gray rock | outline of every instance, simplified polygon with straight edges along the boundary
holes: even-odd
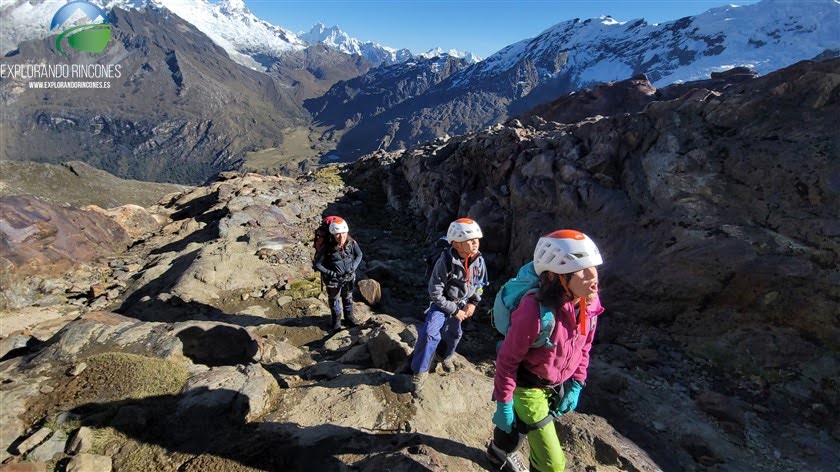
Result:
[[[258,364],[250,364],[243,366],[227,366],[215,367],[206,372],[193,375],[182,390],[182,397],[178,402],[176,414],[181,415],[199,414],[204,415],[220,414],[224,416],[231,415],[246,422],[264,415],[275,401],[280,389],[275,378]]]
[[[72,455],[87,453],[92,447],[94,438],[94,430],[84,425],[73,433],[67,445],[65,452]]]
[[[21,442],[16,447],[16,454],[22,455],[27,453],[47,439],[53,431],[43,426]]]
[[[383,329],[373,336],[367,344],[374,366],[381,369],[392,372],[398,372],[404,368],[409,361],[412,350],[410,346],[401,340],[398,334]]]
[[[58,455],[63,454],[67,443],[67,434],[60,430],[53,433],[45,442],[35,447],[32,451],[27,454],[27,458],[28,458],[37,462],[47,462],[52,460]]]
[[[110,472],[112,469],[112,458],[108,456],[88,454],[79,454],[71,459],[66,466],[66,472]]]
[[[722,421],[730,422],[742,427],[745,425],[745,419],[743,409],[740,403],[736,399],[722,395],[712,391],[707,391],[698,395],[695,401],[701,410]]]
[[[32,338],[34,337],[25,335],[13,335],[0,339],[0,359],[4,358],[8,354],[13,351],[18,349],[25,348]]]

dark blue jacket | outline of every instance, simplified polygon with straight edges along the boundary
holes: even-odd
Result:
[[[349,238],[343,249],[332,241],[328,241],[315,257],[314,266],[321,273],[325,284],[329,286],[334,285],[339,285],[346,281],[352,280],[355,276],[355,272],[362,261],[362,252],[357,242]]]

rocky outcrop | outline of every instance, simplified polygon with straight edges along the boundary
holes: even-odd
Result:
[[[129,204],[106,210],[95,205],[90,205],[82,208],[83,211],[93,211],[105,215],[121,226],[126,233],[135,241],[143,239],[155,233],[159,228],[159,224],[155,217],[144,208],[138,205]]]
[[[807,61],[719,92],[697,89],[674,100],[653,102],[637,114],[590,119],[566,126],[535,119],[524,125],[516,121],[471,135],[421,146],[396,156],[374,156],[359,164],[360,173],[369,165],[379,173],[393,206],[419,216],[417,229],[431,235],[441,234],[453,218],[468,215],[481,223],[485,236],[481,246],[498,283],[531,257],[536,238],[552,229],[568,227],[584,230],[598,242],[606,260],[602,270],[603,298],[615,322],[625,326],[647,325],[656,332],[639,339],[617,327],[613,340],[627,347],[649,366],[660,359],[644,349],[678,345],[682,355],[701,361],[728,386],[726,394],[746,390],[759,395],[778,420],[799,422],[794,404],[838,405],[839,398],[828,386],[840,371],[834,343],[840,334],[836,318],[839,250],[836,212],[840,208],[835,121],[840,87],[840,59],[817,62]],[[829,427],[818,415],[806,415],[818,427]]]
[[[383,213],[379,192],[330,185],[320,179],[292,179],[251,174],[224,174],[217,183],[169,196],[150,209],[161,220],[161,230],[122,253],[112,269],[129,273],[116,295],[82,307],[60,331],[39,326],[55,320],[30,309],[26,318],[46,320],[17,331],[0,331],[5,359],[0,365],[0,402],[11,407],[0,409],[0,444],[5,462],[56,460],[81,464],[93,458],[120,471],[159,461],[180,470],[332,470],[351,466],[363,470],[414,470],[418,464],[454,470],[486,470],[484,447],[492,432],[492,381],[485,368],[459,355],[454,374],[437,370],[419,396],[411,395],[406,369],[423,305],[407,301],[414,285],[406,222]],[[378,312],[359,302],[354,309],[363,326],[328,332],[326,301],[311,276],[311,234],[322,213],[345,215],[369,262],[384,261],[398,280],[369,281],[373,264],[363,263],[358,275],[369,302],[386,311]],[[638,470],[659,470],[654,462],[602,420],[567,417],[562,425],[587,435],[568,441],[580,463],[626,464]],[[493,346],[471,327],[476,342]],[[89,439],[107,435],[103,442]]]
[[[49,204],[35,197],[19,196],[15,197],[0,197],[0,231],[3,237],[0,241],[0,263],[3,267],[3,290],[0,296],[0,307],[23,307],[37,299],[37,292],[53,293],[57,287],[55,283],[43,281],[57,279],[82,263],[125,250],[131,242],[131,238],[121,226],[108,217],[95,212],[85,211],[70,207],[60,207]]]
[[[421,215],[435,235],[456,215],[472,215],[488,229],[482,249],[509,254],[497,267],[509,271],[528,258],[536,236],[554,227],[581,227],[603,244],[614,286],[609,292],[643,317],[671,322],[675,312],[725,306],[740,309],[760,306],[784,312],[805,301],[792,292],[832,294],[832,269],[838,260],[837,229],[832,215],[839,199],[832,179],[835,154],[830,118],[836,111],[838,60],[800,64],[720,93],[697,91],[673,101],[653,103],[642,113],[561,126],[535,120],[536,129],[513,122],[478,134],[410,150],[394,165],[399,174],[388,181],[390,191],[396,194],[400,185],[410,185],[411,201],[400,203]],[[805,320],[783,322],[826,341],[838,334],[831,322],[818,316],[829,312],[828,304],[809,297],[812,313]],[[657,299],[657,309],[636,294],[642,293]],[[784,139],[778,132],[785,125]]]
[[[535,116],[545,120],[563,123],[574,123],[598,116],[608,117],[626,113],[638,113],[652,101],[664,101],[676,99],[695,90],[704,90],[708,92],[720,92],[730,86],[745,82],[758,77],[757,72],[743,67],[737,67],[724,72],[713,73],[711,79],[674,84],[658,89],[654,86],[644,74],[625,80],[600,84],[590,89],[579,90],[546,104],[538,106],[518,118],[526,122]]]

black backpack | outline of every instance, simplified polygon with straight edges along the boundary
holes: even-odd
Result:
[[[427,284],[431,277],[435,264],[440,256],[451,247],[445,236],[442,236],[431,243],[424,252],[424,259],[426,267],[425,280]]]

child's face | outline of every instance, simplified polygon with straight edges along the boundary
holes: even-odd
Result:
[[[460,257],[463,258],[473,255],[477,253],[479,248],[479,241],[478,237],[473,239],[468,240],[461,242],[453,242],[452,245]]]
[[[598,273],[596,267],[592,267],[572,273],[568,283],[569,289],[575,297],[582,297],[590,300],[595,298],[598,292]]]

